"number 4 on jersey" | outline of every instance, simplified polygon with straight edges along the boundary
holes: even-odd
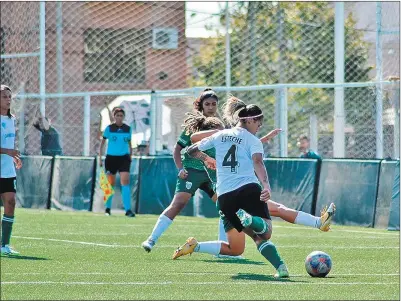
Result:
[[[226,154],[223,161],[222,166],[225,167],[230,167],[232,173],[237,173],[237,168],[239,165],[239,164],[236,157],[236,153],[237,149],[236,145],[232,145]]]

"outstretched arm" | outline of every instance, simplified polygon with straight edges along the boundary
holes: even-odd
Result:
[[[215,129],[217,130],[209,130],[197,132],[191,135],[191,142],[194,143],[201,141],[201,140],[210,136],[211,136],[219,131],[219,130]]]
[[[279,134],[282,130],[283,129],[275,129],[271,131],[266,135],[259,139],[263,143],[265,143],[272,139]]]
[[[261,153],[254,153],[252,156],[253,163],[255,172],[257,177],[263,188],[261,195],[261,200],[264,201],[268,201],[270,198],[271,190],[268,178],[268,175],[263,161],[263,157]]]
[[[192,157],[200,160],[204,162],[205,166],[210,169],[215,170],[216,168],[216,161],[205,153],[199,150],[198,145],[198,143],[192,145],[187,149],[187,153]]]

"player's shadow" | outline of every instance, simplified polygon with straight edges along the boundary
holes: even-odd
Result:
[[[46,260],[50,260],[47,258],[31,256],[21,256],[23,255],[16,256],[12,256],[2,255],[1,257],[2,261],[4,259],[24,260],[41,261]]]
[[[230,259],[226,258],[228,259],[214,259],[201,260],[204,262],[222,263],[231,264],[239,264],[256,265],[263,265],[267,264],[265,262],[257,261],[246,259]]]
[[[270,275],[259,274],[245,273],[238,273],[238,274],[231,277],[234,280],[247,280],[252,281],[271,282],[307,282],[305,281],[296,281],[289,278],[283,278],[277,279]]]

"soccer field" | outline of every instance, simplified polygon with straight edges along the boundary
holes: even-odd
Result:
[[[15,258],[1,257],[1,299],[69,299],[156,299],[160,300],[245,299],[287,300],[304,299],[342,300],[347,299],[395,300],[400,298],[399,243],[399,232],[354,227],[332,226],[332,231],[327,233],[278,221],[273,222],[273,240],[288,266],[291,276],[288,280],[275,280],[272,276],[274,270],[259,253],[251,240],[247,240],[247,247],[244,254],[245,260],[216,259],[209,255],[195,253],[172,261],[171,257],[175,248],[183,243],[189,235],[201,241],[217,239],[217,219],[208,219],[179,216],[161,239],[151,253],[146,253],[139,245],[149,235],[157,218],[153,215],[140,215],[133,219],[118,214],[108,217],[99,214],[84,212],[70,212],[17,209],[12,244],[23,255]],[[332,272],[325,278],[312,278],[305,272],[304,261],[306,256],[313,250],[323,250],[333,258]]]

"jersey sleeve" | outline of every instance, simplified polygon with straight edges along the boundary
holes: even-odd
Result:
[[[257,139],[252,139],[251,143],[250,144],[250,153],[251,157],[255,154],[259,153],[263,155],[264,153],[263,145],[261,141],[260,140],[256,138]]]
[[[191,141],[190,137],[191,133],[190,133],[185,130],[184,130],[179,137],[177,144],[179,144],[182,148],[186,148],[187,146],[191,145]]]
[[[214,134],[213,135],[206,138],[202,139],[198,145],[198,149],[201,151],[205,151],[211,149],[211,148],[215,148],[215,143],[217,136],[218,138],[219,132],[218,132]]]
[[[103,137],[104,139],[108,139],[110,135],[109,126],[107,126],[104,131],[103,133]]]

